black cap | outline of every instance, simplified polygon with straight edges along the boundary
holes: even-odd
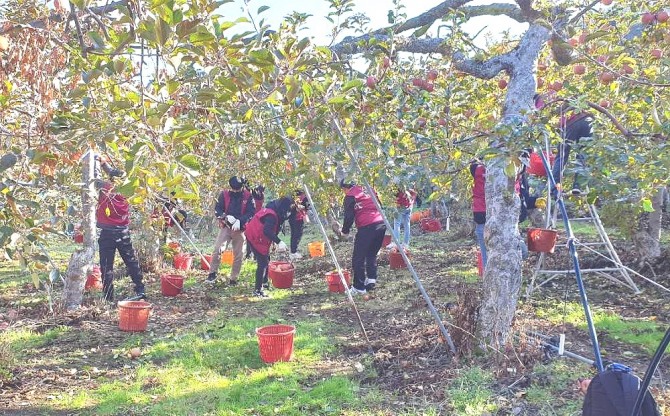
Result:
[[[350,188],[354,186],[354,183],[350,181],[346,181],[345,178],[344,178],[340,180],[340,187],[346,188]]]
[[[236,176],[234,176],[229,179],[229,184],[232,190],[241,190],[244,184],[244,180],[243,178],[239,178]]]

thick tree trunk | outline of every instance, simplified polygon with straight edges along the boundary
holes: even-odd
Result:
[[[633,240],[637,252],[639,256],[639,263],[642,265],[650,260],[658,258],[661,254],[660,240],[661,234],[662,212],[662,207],[665,188],[659,188],[652,198],[652,202],[653,212],[646,212],[641,215],[638,224],[638,229],[633,236]]]
[[[521,253],[520,248],[521,240],[518,228],[518,218],[520,210],[520,200],[514,185],[515,179],[505,175],[504,168],[510,159],[499,157],[487,164],[486,185],[487,211],[487,220],[485,228],[485,239],[488,258],[482,285],[482,304],[480,309],[478,327],[478,339],[489,345],[481,345],[484,349],[488,348],[501,349],[507,340],[515,313],[521,282]]]
[[[84,237],[83,248],[76,250],[71,257],[65,275],[65,285],[63,295],[63,300],[65,307],[69,310],[79,308],[83,299],[83,295],[87,274],[92,269],[95,255],[96,245],[95,238],[96,234],[95,225],[95,209],[96,193],[94,184],[95,174],[95,164],[92,149],[87,154],[83,156],[81,160],[82,166],[82,180],[83,184],[82,197],[82,215],[81,230]]]
[[[133,224],[136,225],[133,237],[133,245],[137,253],[142,271],[147,272],[155,272],[162,266],[163,256],[160,248],[161,242],[161,232],[160,230],[161,224],[154,224],[144,221],[137,221]]]

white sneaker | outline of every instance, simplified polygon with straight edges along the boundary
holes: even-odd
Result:
[[[303,258],[302,254],[299,252],[295,252],[297,253],[291,253],[289,254],[289,258],[292,260],[298,260]]]
[[[397,247],[395,243],[393,242],[392,242],[385,247],[388,249],[392,249]]]
[[[359,295],[363,295],[367,293],[367,291],[365,290],[361,290],[354,288],[356,287],[351,286],[348,292],[353,296]]]

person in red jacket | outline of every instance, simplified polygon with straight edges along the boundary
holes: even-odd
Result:
[[[296,200],[288,218],[291,233],[290,244],[290,252],[289,256],[291,260],[297,260],[302,258],[302,254],[297,250],[302,237],[305,223],[309,221],[307,214],[308,204],[307,198],[302,191],[298,190],[296,193]]]
[[[263,290],[263,286],[268,287],[267,281],[268,269],[270,258],[270,249],[273,244],[276,244],[276,252],[285,252],[288,246],[278,238],[279,231],[282,225],[288,217],[295,201],[288,197],[284,197],[277,200],[271,201],[267,206],[256,213],[246,226],[245,233],[247,242],[250,246],[256,260],[255,285],[253,295],[263,298],[268,296]]]
[[[232,243],[233,263],[229,282],[231,286],[237,284],[237,279],[241,271],[244,253],[244,227],[253,216],[255,212],[253,200],[250,192],[244,188],[245,180],[234,176],[229,179],[230,190],[221,191],[215,205],[215,215],[218,220],[220,230],[215,243],[210,266],[210,272],[206,280],[207,283],[212,284],[216,281],[221,259],[221,249],[224,243]]]
[[[475,224],[475,233],[477,241],[479,245],[482,259],[482,263],[484,267],[486,266],[487,256],[484,238],[484,230],[486,219],[485,181],[486,169],[484,165],[480,161],[476,160],[470,164],[470,172],[474,180],[472,191],[472,205],[473,217]]]
[[[398,188],[396,195],[396,206],[397,212],[394,221],[394,232],[400,239],[400,228],[402,224],[404,232],[403,243],[404,247],[409,247],[411,226],[410,223],[412,210],[415,204],[417,194],[414,189],[402,189]],[[392,242],[386,247],[390,249],[396,247],[396,243]]]
[[[113,269],[115,256],[117,249],[125,265],[134,285],[135,296],[130,297],[125,300],[140,300],[146,298],[142,272],[132,243],[129,229],[130,219],[130,207],[126,198],[114,190],[114,184],[110,181],[98,181],[99,193],[96,211],[97,227],[101,229],[98,241],[101,273],[103,282],[103,295],[106,301],[113,301],[114,295],[114,287],[113,283],[114,277]]]
[[[340,186],[345,191],[344,204],[344,219],[342,229],[342,235],[346,237],[349,233],[354,222],[357,229],[352,256],[353,284],[350,290],[350,294],[364,294],[375,289],[377,278],[377,256],[382,244],[386,229],[383,217],[372,198],[377,198],[377,195],[369,195],[365,189],[360,186],[340,180]]]

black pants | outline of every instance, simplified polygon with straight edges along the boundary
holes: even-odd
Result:
[[[99,249],[100,265],[103,283],[103,293],[106,300],[113,300],[114,290],[113,282],[114,278],[113,269],[116,251],[117,249],[135,286],[135,293],[144,293],[144,285],[142,281],[142,273],[131,241],[129,229],[121,230],[112,230],[102,229],[98,241]]]
[[[565,141],[559,145],[559,152],[552,168],[552,174],[556,183],[563,183],[563,172],[566,165],[573,146],[579,148],[579,140],[583,138],[591,138],[593,135],[592,123],[593,119],[589,116],[577,121],[565,129]],[[581,169],[585,168],[584,157],[577,148],[577,154],[576,159],[578,160],[579,168]],[[583,185],[582,175],[575,173],[573,181],[573,186],[577,186]],[[556,189],[552,188],[551,193],[554,198],[556,195]]]
[[[369,225],[358,229],[355,238],[352,259],[352,266],[354,282],[353,285],[356,289],[365,290],[365,281],[367,276],[368,283],[376,283],[377,275],[377,255],[382,245],[386,229],[385,223],[378,223]]]
[[[289,221],[291,237],[290,238],[290,253],[296,253],[303,234],[304,226],[304,220],[297,220],[289,217]]]
[[[260,291],[264,283],[268,283],[268,268],[270,260],[269,254],[261,254],[250,244],[247,246],[250,247],[256,261],[257,267],[255,274],[255,291]]]

